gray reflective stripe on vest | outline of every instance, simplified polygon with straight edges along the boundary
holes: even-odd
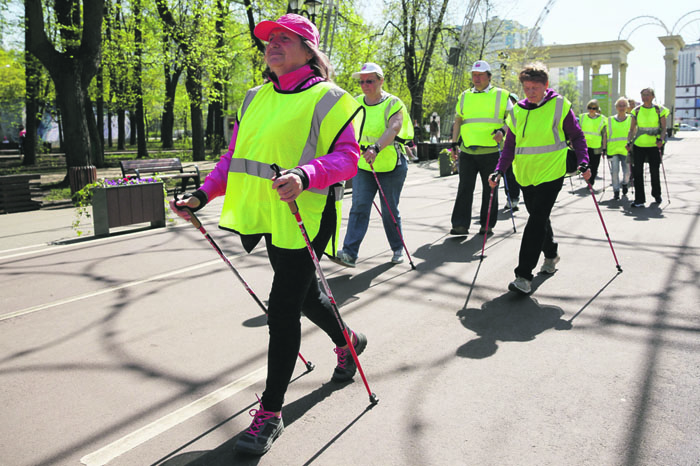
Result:
[[[504,123],[502,119],[482,118],[474,118],[470,119],[467,119],[462,121],[462,125],[472,123],[491,123],[500,124]]]
[[[335,200],[338,201],[342,200],[344,196],[344,190],[345,190],[343,185],[339,185],[337,186],[333,186],[335,196]],[[322,193],[320,194],[324,194],[326,193]]]
[[[276,174],[270,165],[271,164],[246,159],[234,158],[230,162],[229,172],[234,173],[244,173],[249,175],[271,180]],[[306,190],[312,192],[323,195],[328,195],[328,188],[323,189],[315,188],[309,188]]]
[[[600,136],[600,133],[596,132],[584,131],[584,135],[596,136]]]
[[[299,165],[307,164],[316,158],[316,143],[318,140],[321,124],[325,118],[338,101],[342,98],[345,93],[342,89],[335,87],[331,87],[317,103],[314,109],[310,131],[299,161]]]
[[[517,127],[517,119],[514,111],[515,107],[513,107],[509,112],[511,117],[512,123],[514,128]]]
[[[563,98],[560,96],[556,98],[554,119],[552,129],[555,143],[547,146],[527,147],[516,147],[515,153],[517,154],[530,155],[548,153],[567,148],[566,141],[561,140],[558,127],[563,115],[563,108],[564,102]]]
[[[661,129],[658,127],[637,127],[637,137],[641,135],[658,135],[661,133]]]
[[[241,121],[242,119],[244,114],[250,104],[257,93],[262,87],[262,85],[251,89],[246,93],[243,103],[241,106]]]
[[[625,141],[627,140],[627,135],[626,135],[622,137],[614,138],[612,137],[613,133],[613,121],[614,117],[610,116],[609,118],[608,116],[608,142]]]
[[[496,99],[493,118],[477,118],[463,119],[461,125],[472,123],[486,123],[503,124],[504,119],[499,117],[501,97],[504,91],[500,90],[496,90]],[[461,100],[460,107],[460,114],[464,114],[464,100],[466,93],[464,93]]]
[[[388,105],[386,106],[385,111],[385,127],[389,127],[388,126],[389,119],[391,115],[390,114],[391,110],[393,107],[399,100],[396,96],[392,96]]]

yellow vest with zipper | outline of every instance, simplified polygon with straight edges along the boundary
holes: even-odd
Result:
[[[399,153],[405,154],[404,143],[413,138],[413,128],[410,117],[404,104],[399,98],[389,94],[386,99],[375,105],[367,105],[364,101],[364,95],[356,96],[357,101],[365,108],[366,113],[360,143],[363,150],[370,145],[377,143],[388,127],[389,119],[399,111],[403,113],[403,121],[401,129],[395,138],[393,143],[381,150],[374,161],[373,165],[375,172],[388,172],[395,169],[399,161]],[[367,171],[371,171],[371,167],[361,156],[357,168]]]
[[[587,147],[591,149],[598,149],[602,147],[602,133],[606,128],[606,118],[601,115],[595,118],[591,118],[587,113],[580,115],[579,120],[581,128],[585,136]]]
[[[508,92],[493,86],[488,92],[475,92],[471,90],[464,91],[457,102],[456,113],[463,120],[460,129],[460,134],[463,150],[471,146],[490,147],[497,147],[496,143],[493,139],[493,132],[497,129],[503,127],[507,116]]]
[[[515,155],[513,165],[513,171],[517,181],[522,186],[537,185],[563,177],[566,172],[566,164],[567,146],[563,126],[563,122],[571,107],[571,103],[565,98],[558,95],[541,106],[531,110],[524,109],[517,104],[514,108],[513,115],[508,118],[507,122],[510,129],[516,137]]]
[[[631,123],[631,117],[627,116],[624,121],[620,122],[614,116],[608,117],[608,129],[607,152],[608,156],[617,155],[627,156],[628,154],[626,147],[627,139]]]
[[[286,203],[281,201],[277,192],[270,187],[275,174],[270,165],[276,163],[284,171],[307,163],[330,152],[336,139],[362,109],[351,96],[331,83],[321,82],[298,92],[277,92],[271,83],[252,89],[247,93],[244,102],[238,112],[239,125],[235,148],[229,169],[226,192],[219,226],[243,234],[271,234],[273,246],[288,249],[303,249],[306,244],[295,219]],[[310,189],[302,192],[296,200],[306,230],[311,241],[317,235],[330,188]],[[337,230],[341,217],[337,215]]]

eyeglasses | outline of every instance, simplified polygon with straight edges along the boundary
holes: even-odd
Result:
[[[377,80],[370,79],[368,80],[359,80],[359,84],[361,85],[368,84],[372,84]]]
[[[600,108],[596,107],[592,107],[591,106],[587,107],[587,109],[592,110],[597,110]]]

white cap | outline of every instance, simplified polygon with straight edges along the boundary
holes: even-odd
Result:
[[[479,60],[474,63],[471,70],[473,72],[490,72],[491,70],[490,66],[487,62],[483,60]]]
[[[378,65],[374,63],[369,62],[363,64],[361,70],[357,72],[352,73],[352,78],[359,79],[361,74],[376,73],[382,79],[384,75],[382,68]]]

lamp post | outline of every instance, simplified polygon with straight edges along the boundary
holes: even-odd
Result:
[[[288,7],[288,12],[291,13],[299,14],[308,18],[314,23],[316,22],[316,17],[322,5],[322,2],[318,0],[307,0],[303,2],[303,6],[307,9],[302,9],[301,0],[289,0]]]

